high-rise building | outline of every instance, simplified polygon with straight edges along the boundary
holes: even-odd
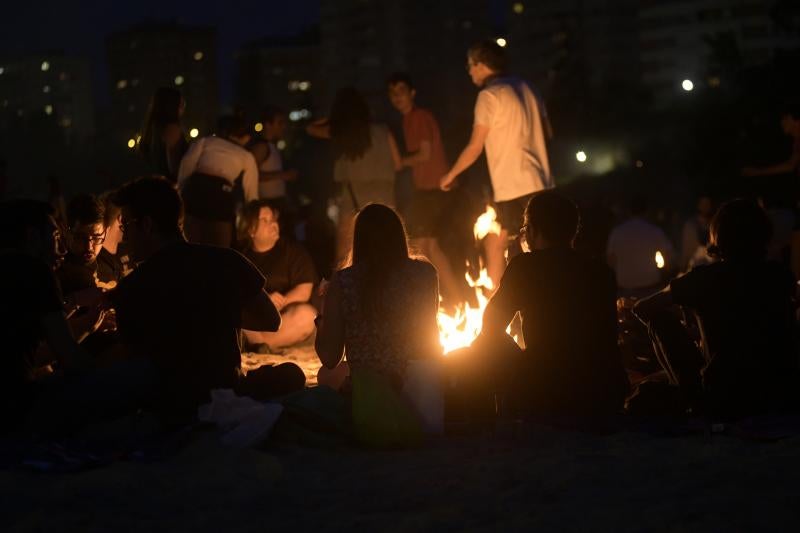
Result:
[[[10,144],[10,137],[35,136],[59,131],[55,138],[62,138],[64,145],[79,145],[90,140],[94,133],[94,116],[91,86],[91,71],[87,60],[58,53],[0,58],[0,137],[6,147]]]
[[[641,50],[644,83],[652,90],[657,101],[663,103],[695,88],[716,88],[725,85],[736,71],[744,67],[768,63],[779,49],[798,46],[797,37],[781,31],[771,15],[776,0],[695,0],[691,1],[650,1],[640,10]]]
[[[530,0],[510,2],[508,41],[513,70],[543,88],[561,83],[565,80],[575,80],[585,91],[623,84],[638,84],[640,75],[638,51],[637,0]]]
[[[249,118],[256,120],[263,109],[269,105],[284,109],[291,121],[298,121],[310,118],[315,110],[312,96],[325,91],[319,87],[319,55],[320,51],[318,31],[314,30],[291,38],[267,38],[246,44],[237,52],[238,74],[236,88],[236,104]]]
[[[413,0],[394,2],[383,0],[323,0],[321,4],[321,81],[327,91],[322,97],[329,103],[338,88],[351,85],[363,91],[375,113],[380,117],[388,112],[385,81],[392,72],[399,70],[407,71],[415,80],[421,100],[442,117],[470,114],[475,97],[464,69],[467,47],[478,40],[493,37],[495,32],[488,0],[444,0],[440,2]]]
[[[213,28],[181,25],[175,22],[161,23],[146,22],[109,36],[106,42],[113,123],[115,142],[125,142],[138,134],[144,119],[149,102],[156,89],[163,86],[175,87],[181,91],[186,101],[186,107],[183,122],[188,131],[196,130],[199,135],[208,134],[213,128],[218,114],[218,85],[216,63],[216,34]]]

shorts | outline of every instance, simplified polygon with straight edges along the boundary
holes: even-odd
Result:
[[[496,202],[495,207],[497,215],[497,220],[503,230],[507,231],[509,238],[517,237],[524,221],[524,214],[528,204],[533,195],[532,193],[512,200]]]
[[[361,209],[370,203],[378,203],[393,207],[394,205],[394,181],[352,181],[339,183],[340,190],[336,198],[336,204],[341,213],[354,213]]]
[[[412,194],[410,203],[407,210],[406,222],[406,226],[408,233],[411,238],[434,238],[440,230],[442,217],[447,210],[447,193],[439,190],[421,190],[415,189]]]

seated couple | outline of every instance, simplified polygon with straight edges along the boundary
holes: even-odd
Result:
[[[233,250],[186,243],[181,230],[183,206],[176,189],[163,178],[141,178],[122,187],[114,197],[121,210],[121,230],[136,268],[106,295],[105,306],[116,310],[118,330],[128,357],[100,368],[72,337],[64,315],[61,296],[53,272],[62,253],[58,229],[46,204],[30,201],[5,202],[0,208],[0,217],[4,222],[2,238],[4,298],[2,305],[4,338],[13,339],[2,368],[4,407],[12,412],[5,420],[33,420],[37,431],[71,430],[90,421],[144,407],[152,409],[174,423],[192,418],[198,405],[208,401],[211,388],[228,388],[263,399],[282,395],[304,387],[304,373],[294,364],[265,367],[242,376],[239,343],[239,329],[268,332],[279,330],[280,315],[265,290],[264,276],[248,261]],[[36,383],[32,355],[40,339],[47,342],[58,361],[58,371],[43,384]]]
[[[621,410],[629,386],[617,347],[614,274],[606,265],[586,259],[570,248],[578,227],[578,207],[558,193],[550,191],[535,195],[527,206],[525,234],[532,251],[513,258],[485,313],[483,333],[470,352],[452,355],[465,360],[447,364],[448,381],[457,380],[462,394],[490,392],[503,398],[507,410],[549,414],[610,414]],[[336,273],[330,282],[318,326],[316,348],[323,365],[318,382],[338,388],[344,384],[348,372],[355,374],[363,370],[383,376],[384,382],[401,392],[411,360],[441,357],[437,320],[439,301],[436,272],[430,264],[410,258],[403,224],[392,209],[375,203],[361,210],[355,222],[351,266]],[[516,313],[522,313],[526,350],[506,350],[506,329]]]

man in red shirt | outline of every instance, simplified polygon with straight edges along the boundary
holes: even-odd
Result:
[[[445,296],[452,303],[459,302],[460,289],[448,260],[440,247],[436,236],[441,226],[441,217],[446,211],[446,195],[439,187],[440,177],[449,170],[437,121],[432,113],[426,109],[416,107],[414,102],[416,91],[409,76],[403,73],[395,73],[387,81],[389,99],[392,104],[403,116],[403,130],[405,143],[408,154],[401,158],[402,165],[411,168],[414,190],[408,211],[406,223],[409,234],[418,250],[428,258],[438,271],[440,282]]]

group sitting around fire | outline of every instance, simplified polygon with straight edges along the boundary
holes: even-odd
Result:
[[[394,210],[378,203],[365,206],[356,217],[350,262],[326,284],[319,312],[310,304],[315,275],[306,251],[280,237],[278,210],[263,200],[247,205],[242,251],[187,242],[182,232],[183,204],[177,189],[164,178],[142,178],[126,184],[104,203],[81,196],[68,209],[67,245],[47,203],[29,200],[6,200],[0,209],[3,281],[2,325],[6,346],[1,375],[5,427],[47,435],[144,408],[158,414],[166,424],[185,424],[209,398],[212,389],[227,388],[266,402],[305,388],[304,372],[291,362],[242,373],[240,342],[284,348],[316,332],[316,349],[323,366],[318,382],[349,395],[358,376],[370,375],[400,397],[407,393],[406,373],[413,360],[441,360],[437,321],[439,294],[436,268],[410,254],[403,222]],[[616,280],[611,268],[572,249],[581,222],[577,205],[551,189],[532,196],[525,211],[522,237],[530,250],[513,257],[485,311],[483,332],[471,348],[442,365],[447,392],[495,403],[498,416],[608,417],[621,413],[631,388],[617,345]],[[767,214],[752,201],[736,200],[722,206],[711,222],[709,252],[716,260],[672,280],[661,292],[639,301],[633,310],[648,327],[668,384],[678,391],[690,412],[724,420],[765,413],[792,412],[796,406],[798,367],[795,345],[794,278],[787,268],[766,259],[771,230]],[[118,224],[132,272],[112,280],[98,263],[103,252],[119,260],[119,242],[114,253],[103,246]],[[506,329],[519,312],[525,349],[510,348]],[[699,325],[701,349],[690,337],[691,324]],[[104,204],[119,213],[117,221],[104,218]],[[112,337],[98,344],[86,340],[104,331]]]

